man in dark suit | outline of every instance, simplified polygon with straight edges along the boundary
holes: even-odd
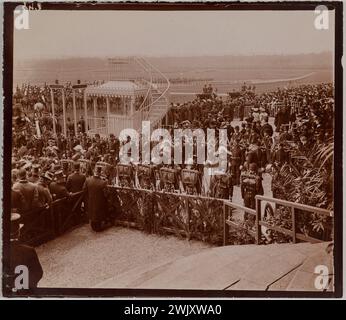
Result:
[[[50,183],[49,188],[51,195],[53,196],[53,200],[55,200],[65,198],[69,196],[69,193],[66,187],[65,182],[65,178],[62,170],[58,170],[60,171],[55,172],[55,182]]]
[[[85,192],[86,206],[90,222],[91,227],[94,231],[98,232],[102,231],[108,227],[112,225],[110,218],[108,214],[108,204],[106,196],[107,181],[101,177],[102,167],[96,165],[95,169],[94,176],[87,178],[83,188]]]
[[[51,172],[47,171],[47,172],[41,174],[40,179],[37,184],[39,193],[39,199],[40,207],[49,206],[51,205],[52,201],[52,196],[49,190],[49,185],[52,181],[53,179],[53,175]]]
[[[119,139],[114,136],[114,134],[110,134],[109,148],[109,152],[114,155],[116,161],[119,157],[120,143]]]
[[[74,166],[74,172],[68,176],[66,186],[67,190],[72,193],[75,193],[83,190],[83,187],[86,180],[86,176],[81,173],[80,170],[80,164],[79,162],[75,162],[73,166]]]
[[[66,185],[67,190],[71,193],[76,193],[82,191],[83,189],[84,184],[86,180],[86,176],[80,172],[80,162],[75,162],[73,166],[74,166],[74,172],[68,176],[67,180]],[[76,224],[77,224],[83,221],[87,222],[87,218],[83,216],[84,211],[81,210],[81,207],[82,201],[78,200],[81,196],[78,195],[78,198],[73,199],[72,197],[71,199],[73,203],[74,203],[76,215],[75,216],[75,220]]]
[[[269,121],[268,116],[264,117],[263,120],[264,124],[262,126],[260,130],[260,134],[263,138],[264,136],[264,132],[267,132],[270,138],[271,137],[273,136],[273,131],[274,133],[272,125],[271,125],[267,122]]]
[[[35,163],[32,167],[32,170],[31,175],[28,179],[29,182],[36,184],[39,180],[39,173],[40,165],[36,164]]]
[[[21,292],[21,290],[32,290],[36,288],[43,275],[43,270],[36,252],[34,248],[23,244],[18,240],[20,236],[20,229],[22,225],[19,224],[20,220],[20,215],[12,212],[11,217],[11,226],[10,257],[9,266],[5,270],[5,277],[6,281],[5,285],[7,289],[13,292]],[[27,273],[24,271],[27,270]]]
[[[33,209],[39,206],[38,203],[38,190],[36,185],[32,183],[27,180],[27,173],[25,169],[21,168],[18,172],[18,181],[14,183],[13,188],[14,191],[19,192],[22,196],[23,202],[23,206],[21,212],[25,212]]]
[[[239,138],[234,141],[234,144],[231,150],[232,155],[231,156],[231,170],[233,178],[233,185],[239,185],[240,183],[240,166],[244,161],[244,154],[239,144]]]
[[[277,150],[274,151],[272,155],[272,162],[276,165],[281,166],[286,163],[289,162],[289,153],[284,150],[283,145],[281,142],[279,142]]]

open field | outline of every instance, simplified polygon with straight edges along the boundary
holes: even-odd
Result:
[[[270,56],[233,56],[177,57],[147,57],[147,59],[170,79],[191,79],[207,81],[237,81],[241,82],[253,80],[257,80],[282,79],[299,77],[314,72],[316,73],[314,80],[318,82],[329,81],[332,77],[333,63],[333,57],[332,53],[325,53],[304,55]],[[14,60],[14,85],[29,82],[38,84],[49,83],[58,78],[61,82],[70,81],[74,82],[79,79],[83,81],[105,80],[109,80],[109,67],[107,58],[68,58],[64,59],[36,60]],[[126,76],[126,70],[118,71],[120,77]],[[131,65],[129,72],[136,72]]]

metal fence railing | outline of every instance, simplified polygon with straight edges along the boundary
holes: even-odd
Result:
[[[160,235],[171,234],[189,239],[194,239],[208,242],[215,245],[240,244],[244,243],[244,237],[248,237],[247,243],[263,244],[268,230],[281,235],[288,242],[296,243],[301,241],[314,243],[332,240],[333,212],[319,208],[263,196],[256,196],[256,208],[249,208],[232,202],[228,200],[210,197],[115,186],[108,186],[107,191],[109,214],[115,217],[115,222],[119,225],[136,228],[151,233]],[[21,234],[21,240],[32,245],[37,245],[58,237],[75,227],[87,221],[84,205],[84,197],[82,192],[78,192],[67,198],[56,200],[48,207],[35,209],[22,215],[24,224]],[[316,232],[315,228],[307,229],[309,215],[325,219],[331,225],[322,232]],[[247,224],[232,218],[235,212],[246,215]],[[228,241],[231,233],[240,239]],[[268,210],[268,203],[274,204],[274,210]],[[267,217],[269,211],[271,216]]]

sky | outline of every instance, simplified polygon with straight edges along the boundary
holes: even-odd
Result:
[[[318,30],[314,27],[315,11],[156,11],[29,11],[29,30],[15,30],[14,37],[14,59],[31,59],[73,57],[101,57],[134,55],[147,56],[184,56],[207,55],[238,55],[315,53],[334,50],[334,12],[329,12],[329,30]]]

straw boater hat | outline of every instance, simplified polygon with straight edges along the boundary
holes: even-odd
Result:
[[[80,145],[76,145],[73,149],[77,152],[84,152],[84,150],[82,146]]]
[[[56,182],[58,182],[58,183],[63,181],[65,177],[62,170],[57,170],[59,171],[56,171],[54,175],[55,177]]]
[[[50,182],[52,181],[54,177],[53,173],[52,173],[48,171],[47,171],[41,175],[41,179],[42,178],[49,181]]]

